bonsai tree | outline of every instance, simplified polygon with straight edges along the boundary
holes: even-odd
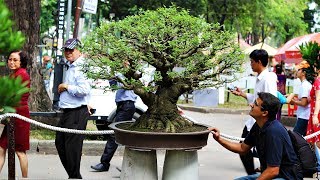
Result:
[[[143,102],[148,106],[148,110],[130,127],[132,128],[151,129],[152,131],[165,132],[180,132],[193,124],[180,116],[176,104],[180,95],[194,89],[198,89],[208,87],[217,87],[221,86],[225,83],[235,79],[235,72],[240,72],[243,61],[243,57],[232,33],[225,31],[220,31],[219,24],[209,24],[203,19],[189,15],[188,11],[174,7],[168,8],[160,8],[155,11],[146,11],[134,16],[130,16],[120,21],[114,22],[104,22],[88,36],[84,42],[84,50],[88,59],[85,69],[88,76],[93,79],[109,79],[115,77],[116,73],[121,73],[125,78],[117,79],[123,84],[125,89],[130,89],[140,96]],[[145,74],[148,67],[154,68],[152,81],[146,84],[139,81],[140,73]],[[229,75],[228,78],[224,78],[220,75]]]
[[[22,83],[21,78],[17,78],[13,79],[8,76],[0,77],[0,114],[11,112],[15,112],[14,107],[18,106],[20,101],[23,94],[30,90],[26,87],[27,83]],[[10,20],[10,12],[7,8],[2,0],[0,0],[0,25],[1,23],[0,30],[0,55],[7,55],[10,51],[21,48],[25,39],[20,31],[14,31],[13,28],[14,23]],[[5,64],[4,62],[0,62],[0,66],[4,66]]]

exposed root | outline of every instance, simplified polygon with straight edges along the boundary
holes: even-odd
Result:
[[[172,118],[172,116],[169,120],[168,117],[164,116],[165,117],[154,116],[148,115],[150,116],[143,114],[131,127],[145,129],[149,129],[153,130],[157,132],[167,132],[172,133],[179,132],[183,131],[184,128],[188,126],[192,126],[193,124],[191,121],[187,120],[183,117],[179,115],[176,115],[175,118]]]

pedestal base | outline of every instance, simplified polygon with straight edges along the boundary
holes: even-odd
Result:
[[[137,150],[133,150],[127,147],[125,147],[124,155],[122,165],[122,169],[120,177],[121,180],[156,180],[158,179],[157,166],[157,160],[156,151],[154,150],[143,151]]]
[[[162,180],[198,180],[199,176],[198,165],[198,158],[197,151],[171,150],[167,150],[166,153],[163,172]]]

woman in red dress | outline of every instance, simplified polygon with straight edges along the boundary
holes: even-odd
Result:
[[[15,119],[10,119],[15,121],[14,125],[15,129],[14,131],[15,135],[15,150],[19,160],[23,179],[28,177],[28,161],[27,157],[26,152],[30,147],[29,141],[30,129],[30,124],[20,119],[14,118]],[[27,64],[29,59],[26,53],[21,51],[14,51],[11,52],[7,61],[7,65],[12,72],[11,77],[15,78],[20,77],[24,83],[29,81],[28,86],[30,89],[30,77],[26,70]],[[29,93],[25,93],[22,97],[20,102],[20,106],[15,108],[17,114],[30,118],[28,103]],[[4,164],[7,146],[8,142],[7,133],[2,133],[2,136],[0,138],[0,172]],[[3,130],[6,132],[6,129]]]
[[[309,135],[314,133],[320,130],[320,126],[319,122],[320,116],[319,117],[320,103],[320,72],[318,69],[318,75],[315,79],[313,83],[312,88],[310,92],[310,102],[311,106],[310,117],[308,123],[307,130],[307,134],[305,135]],[[315,142],[320,149],[320,135],[313,137],[307,140],[308,142],[314,144]]]

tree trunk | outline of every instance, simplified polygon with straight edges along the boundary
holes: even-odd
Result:
[[[5,2],[12,13],[12,16],[16,23],[16,28],[24,33],[26,40],[23,50],[29,54],[31,60],[28,64],[28,71],[30,75],[31,79],[31,90],[29,100],[29,105],[30,111],[49,111],[51,108],[51,102],[47,93],[45,89],[43,81],[41,76],[39,73],[39,66],[37,60],[37,56],[39,53],[37,46],[39,44],[40,28],[40,1],[36,0],[5,0]]]
[[[176,104],[180,95],[187,91],[189,86],[185,86],[185,84],[181,83],[177,83],[173,85],[161,88],[155,94],[149,93],[148,95],[142,94],[138,91],[134,92],[140,96],[142,100],[148,107],[147,112],[142,115],[136,122],[133,126],[133,128],[151,129],[156,131],[175,132],[181,132],[186,126],[190,126],[193,124],[187,120],[179,114]]]

